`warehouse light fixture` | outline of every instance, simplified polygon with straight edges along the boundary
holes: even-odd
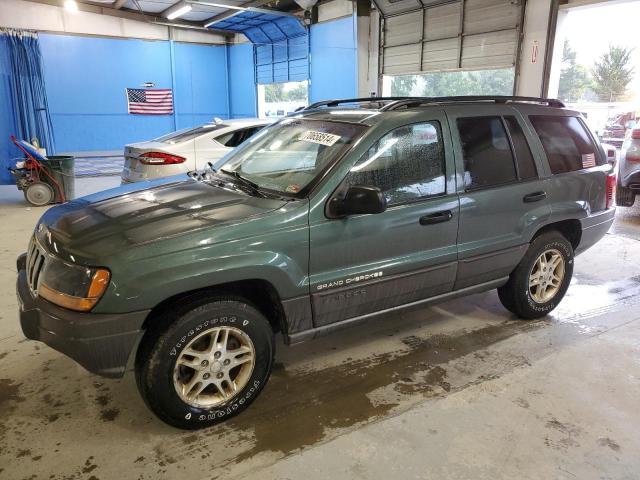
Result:
[[[66,0],[64,4],[65,8],[68,10],[72,12],[77,12],[78,10],[78,6],[76,1],[74,0]]]
[[[172,20],[182,16],[192,10],[192,6],[188,3],[180,2],[166,11],[165,15],[167,19]]]

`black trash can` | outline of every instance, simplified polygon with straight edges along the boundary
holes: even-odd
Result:
[[[74,156],[48,156],[46,161],[41,161],[42,165],[49,171],[56,182],[58,182],[64,193],[65,201],[69,201],[73,199],[75,195]],[[62,200],[56,187],[49,178],[43,178],[41,174],[41,180],[43,180],[50,184],[56,195],[55,202],[61,202]]]

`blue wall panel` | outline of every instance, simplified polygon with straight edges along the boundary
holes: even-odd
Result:
[[[175,79],[174,94],[177,129],[185,128],[212,121],[216,117],[225,119],[229,117],[229,109],[227,91],[227,73],[225,53],[226,47],[178,43],[174,43]]]
[[[151,81],[159,88],[172,88],[169,42],[41,34],[40,41],[45,70],[45,80],[58,152],[73,151],[119,149],[126,143],[148,139],[172,130],[174,126],[173,115],[156,116],[128,115],[127,110],[126,87],[140,87],[144,82]]]
[[[242,44],[229,47],[229,93],[231,113],[232,118],[248,118],[257,116],[257,96],[254,74],[254,53],[252,44]]]
[[[215,46],[174,43],[175,81],[172,77],[170,42],[165,41],[151,41],[40,34],[46,84],[58,152],[121,149],[124,144],[153,138],[178,128],[183,128],[210,121],[215,117],[228,118],[227,71],[224,46]],[[175,115],[153,116],[127,114],[126,87],[138,88],[146,82],[153,82],[157,88],[174,88],[174,103]]]
[[[357,49],[355,16],[345,18],[311,26],[310,36],[311,66],[311,80],[309,88],[310,103],[331,98],[350,98],[357,97]]]

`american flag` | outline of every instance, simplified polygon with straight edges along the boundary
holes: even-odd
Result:
[[[171,89],[139,89],[127,88],[128,112],[130,114],[164,115],[173,113],[173,98]]]
[[[583,154],[582,157],[582,168],[589,168],[597,166],[596,165],[595,153],[590,153],[588,154]]]

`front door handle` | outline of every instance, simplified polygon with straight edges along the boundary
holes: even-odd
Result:
[[[547,196],[546,192],[542,191],[532,193],[528,194],[523,197],[523,202],[528,203],[530,203],[540,201],[546,198]]]
[[[453,213],[449,210],[443,211],[435,213],[422,216],[419,220],[420,225],[428,225],[440,223],[448,221],[452,219]]]

